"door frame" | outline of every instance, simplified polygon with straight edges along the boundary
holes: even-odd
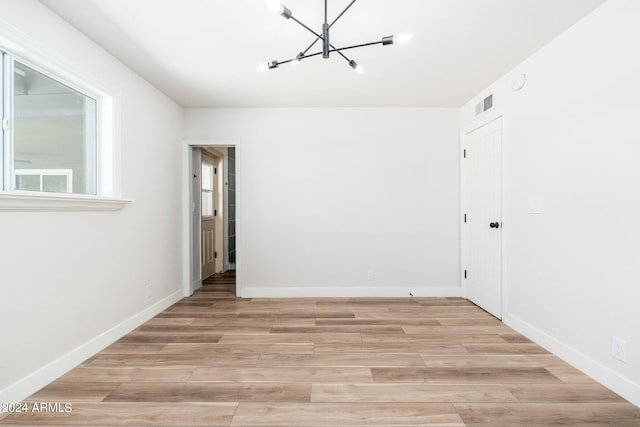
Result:
[[[466,247],[466,233],[464,224],[465,200],[466,165],[463,158],[464,140],[464,136],[469,134],[497,120],[501,119],[501,171],[500,175],[501,189],[501,271],[501,312],[502,317],[501,321],[504,322],[508,312],[508,285],[506,265],[507,241],[506,237],[508,232],[504,225],[508,223],[505,196],[505,167],[507,132],[507,123],[504,112],[499,111],[495,111],[490,113],[485,117],[479,118],[470,125],[461,129],[459,134],[460,166],[460,268],[460,279],[462,295],[467,300],[467,290],[466,281],[464,274],[466,261],[465,257]]]
[[[193,181],[192,176],[193,169],[192,158],[193,150],[198,150],[202,147],[209,147],[213,149],[217,147],[234,147],[236,152],[236,198],[239,203],[242,192],[241,175],[241,144],[239,140],[183,140],[182,149],[182,196],[181,200],[182,212],[182,280],[183,294],[186,298],[194,293],[194,284],[202,277],[192,277],[192,269],[194,257],[200,264],[201,254],[201,249],[194,253],[194,241],[199,241],[198,248],[200,248],[200,235],[194,235],[192,208]],[[240,296],[242,287],[241,259],[242,253],[242,223],[241,216],[242,202],[236,206],[236,296]]]

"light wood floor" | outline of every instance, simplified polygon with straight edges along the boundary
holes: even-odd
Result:
[[[640,410],[463,299],[235,299],[234,276],[214,276],[193,296],[183,300],[29,398],[29,402],[70,402],[73,409],[70,413],[36,413],[5,415],[0,424],[64,425],[277,426],[559,426],[640,426]]]

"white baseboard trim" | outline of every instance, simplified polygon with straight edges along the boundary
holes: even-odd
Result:
[[[578,369],[610,389],[635,405],[640,407],[640,384],[635,383],[617,372],[562,342],[556,338],[537,328],[531,324],[513,315],[510,314],[503,317],[504,323],[533,341],[571,365]]]
[[[379,287],[359,287],[355,286],[335,287],[326,286],[328,287],[241,287],[239,295],[244,298],[295,298],[318,297],[387,297],[391,298],[404,297],[411,297],[410,292],[415,297],[462,297],[462,292],[460,287],[387,287],[383,286]]]
[[[183,290],[179,290],[110,329],[30,374],[22,379],[0,391],[0,402],[19,402],[26,398],[58,378],[119,339],[156,315],[183,298]]]

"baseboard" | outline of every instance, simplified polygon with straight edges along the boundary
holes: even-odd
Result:
[[[240,296],[244,298],[294,298],[317,297],[387,297],[391,298],[404,297],[462,297],[462,292],[460,287],[387,287],[383,286],[379,287],[354,287],[350,286],[340,287],[242,287],[240,290]]]
[[[533,341],[571,365],[578,369],[610,389],[635,405],[640,407],[640,385],[626,378],[608,367],[560,341],[556,338],[539,329],[527,322],[513,315],[506,315],[503,319],[504,323]]]
[[[0,391],[0,402],[19,402],[26,398],[108,346],[184,297],[183,291],[179,290],[161,300],[82,345],[46,365],[13,384]]]

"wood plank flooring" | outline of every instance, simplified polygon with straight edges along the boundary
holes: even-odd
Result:
[[[502,427],[533,426],[640,426],[640,410],[463,299],[436,298],[426,299],[235,299],[235,276],[230,274],[211,277],[195,295],[181,301],[30,397],[27,401],[72,403],[72,412],[36,412],[0,415],[0,425],[164,426],[465,426]]]

